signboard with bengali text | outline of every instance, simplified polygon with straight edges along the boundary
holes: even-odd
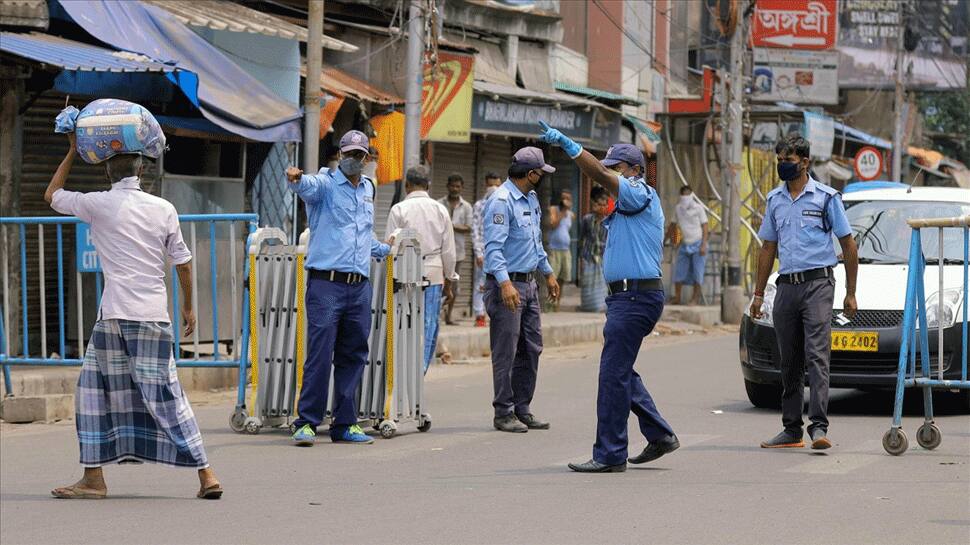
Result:
[[[832,49],[836,44],[838,12],[836,0],[758,0],[752,21],[751,43],[755,47],[765,47],[822,50]]]

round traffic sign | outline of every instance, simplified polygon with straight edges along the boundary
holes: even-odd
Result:
[[[854,170],[857,177],[861,180],[866,181],[873,180],[879,177],[883,170],[883,161],[881,153],[875,147],[867,146],[859,150],[855,156],[854,161]]]

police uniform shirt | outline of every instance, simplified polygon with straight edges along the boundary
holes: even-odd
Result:
[[[658,196],[655,190],[638,179],[629,179],[619,176],[619,193],[616,205],[618,209],[602,223],[609,230],[603,260],[604,276],[607,283],[625,279],[653,279],[661,277],[662,246],[664,226],[664,216]],[[643,211],[634,215],[624,215],[619,212],[635,212],[643,207],[647,205]]]
[[[852,233],[842,201],[835,189],[809,178],[803,192],[793,200],[785,182],[767,194],[767,205],[764,220],[757,236],[764,241],[778,242],[779,274],[788,274],[837,265],[837,259],[830,233],[826,231],[823,215],[827,215],[827,224],[838,239]],[[827,210],[823,210],[827,196],[829,202]]]
[[[535,191],[531,191],[525,196],[512,181],[507,179],[493,194],[485,206],[484,223],[485,255],[485,272],[494,276],[500,284],[509,280],[509,272],[526,273],[539,269],[541,273],[547,276],[553,272],[542,244],[540,205]]]
[[[371,257],[382,258],[389,253],[391,247],[376,240],[373,234],[374,200],[374,185],[366,176],[361,176],[356,188],[339,169],[322,169],[317,175],[303,175],[298,183],[287,183],[289,189],[298,194],[306,204],[309,228],[311,233],[305,265],[308,269],[335,271],[369,276]]]

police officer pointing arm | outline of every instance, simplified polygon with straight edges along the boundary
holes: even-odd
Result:
[[[638,417],[640,431],[649,442],[641,453],[628,461],[637,464],[652,461],[679,448],[679,442],[671,427],[661,415],[638,373],[633,368],[643,339],[650,333],[663,312],[664,296],[660,266],[664,225],[664,216],[657,193],[642,180],[645,163],[642,151],[630,144],[613,145],[602,162],[559,131],[541,122],[543,130],[542,140],[559,146],[574,160],[581,171],[616,197],[616,211],[603,222],[609,233],[603,259],[604,275],[610,294],[607,300],[607,320],[604,330],[604,346],[600,362],[597,404],[597,434],[591,461],[568,465],[574,471],[592,473],[622,472],[627,468],[627,421],[631,411]]]
[[[323,169],[317,175],[305,175],[294,166],[287,169],[288,188],[305,202],[311,236],[306,258],[307,280],[305,303],[307,322],[307,342],[305,370],[293,440],[298,447],[314,444],[317,427],[321,425],[327,407],[330,376],[333,370],[333,422],[329,430],[332,442],[366,444],[373,442],[357,424],[356,392],[369,354],[368,338],[371,322],[371,290],[369,278],[371,257],[384,258],[389,252],[393,240],[384,245],[373,237],[373,225],[375,186],[362,172],[369,159],[368,137],[359,131],[351,130],[340,139],[340,158],[337,168]]]
[[[809,416],[812,423],[808,429],[813,449],[830,449],[827,413],[831,340],[831,325],[835,280],[832,268],[838,263],[832,242],[832,232],[838,238],[844,259],[846,294],[843,305],[844,313],[851,318],[857,310],[855,295],[858,263],[857,248],[838,191],[813,179],[809,174],[810,146],[802,136],[792,135],[776,146],[778,176],[784,183],[767,194],[766,214],[758,235],[762,241],[754,296],[749,312],[753,318],[761,318],[766,285],[777,253],[779,264],[776,293],[773,302],[773,322],[779,349],[783,389],[782,397],[783,431],[771,439],[761,443],[762,448],[799,448],[804,446],[802,413],[805,369],[807,365],[810,388]]]

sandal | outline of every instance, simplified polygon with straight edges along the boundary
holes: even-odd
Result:
[[[76,485],[72,485],[70,486],[64,487],[52,490],[51,493],[55,498],[66,499],[104,499],[107,495],[106,491],[82,488]]]
[[[197,498],[202,499],[207,499],[216,500],[221,498],[223,491],[221,484],[218,483],[202,489],[201,488],[197,495]]]

